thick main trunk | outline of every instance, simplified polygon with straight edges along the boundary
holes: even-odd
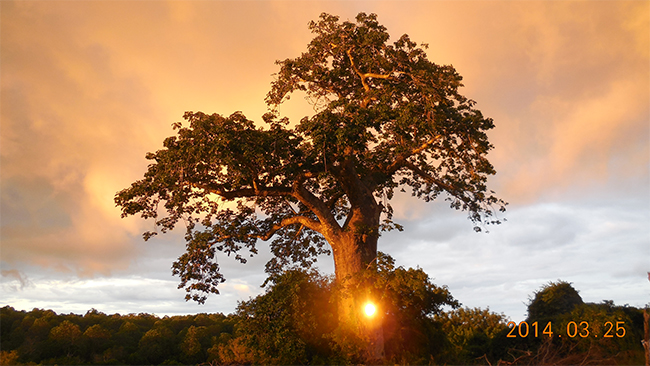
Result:
[[[370,264],[374,261],[377,255],[377,224],[371,226],[363,225],[352,226],[357,228],[364,227],[369,231],[363,232],[356,230],[349,230],[341,235],[336,242],[332,243],[335,265],[335,272],[337,280],[342,287],[343,293],[339,306],[339,321],[357,337],[363,343],[364,353],[363,357],[366,362],[376,362],[382,360],[384,356],[384,344],[382,324],[382,312],[376,295],[371,288],[363,288],[367,283],[361,282],[361,276],[366,271],[371,270]],[[364,313],[364,306],[369,302],[374,303],[378,310],[371,318]]]
[[[349,234],[344,236],[334,245],[332,245],[335,265],[335,270],[336,278],[340,280],[346,279],[349,276],[353,276],[367,269],[368,265],[377,257],[377,236],[360,236]]]
[[[375,200],[373,193],[373,185],[363,181],[357,173],[352,149],[348,147],[344,153],[349,156],[335,170],[351,207],[346,221],[341,230],[335,230],[336,234],[329,237],[325,235],[332,248],[335,262],[335,274],[343,295],[340,300],[339,319],[341,325],[351,331],[356,339],[361,341],[364,352],[363,358],[370,363],[376,363],[382,360],[384,356],[384,344],[382,326],[382,312],[377,299],[373,299],[373,289],[362,279],[365,271],[372,270],[370,265],[376,258],[379,223],[382,208]],[[364,315],[363,306],[370,301],[374,302],[379,310],[371,317]]]

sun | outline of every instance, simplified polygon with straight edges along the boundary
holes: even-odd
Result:
[[[376,307],[375,305],[371,303],[367,303],[364,308],[364,313],[365,311],[366,316],[370,317],[374,315],[376,311]]]

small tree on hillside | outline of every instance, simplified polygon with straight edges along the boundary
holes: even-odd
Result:
[[[439,66],[429,61],[424,50],[404,35],[391,44],[386,29],[377,22],[376,15],[360,13],[354,23],[326,14],[308,25],[315,36],[302,56],[278,62],[280,70],[266,99],[272,111],[263,116],[267,128],[259,127],[238,111],[228,117],[189,112],[184,115],[190,127],[175,123],[179,135],[166,138],[163,149],[146,155],[152,161],[144,177],[116,195],[116,204],[121,207],[123,216],[138,214],[145,218],[154,218],[162,233],[171,230],[180,219],[187,224],[187,251],[173,264],[173,272],[181,278],[180,286],[188,291],[186,298],[204,302],[206,293],[218,293],[217,285],[224,281],[216,259],[216,252],[221,251],[245,263],[243,252],[247,250],[251,256],[257,253],[256,241],[272,239],[271,250],[275,256],[267,265],[267,272],[277,272],[294,262],[308,267],[317,255],[332,250],[337,280],[352,282],[377,257],[377,242],[380,231],[402,228],[392,221],[393,211],[389,202],[396,188],[409,188],[413,195],[428,202],[444,193],[453,208],[467,211],[477,230],[486,224],[499,222],[493,215],[496,210],[505,211],[505,204],[486,188],[487,177],[496,172],[485,156],[491,148],[486,132],[495,125],[474,108],[474,102],[458,93],[462,77],[450,66]],[[277,112],[277,107],[296,91],[305,92],[314,105],[315,115],[303,118],[293,129]],[[359,329],[359,335],[370,344],[383,342],[378,330],[365,330],[358,311],[360,297],[353,294],[341,305],[341,320]],[[370,358],[381,357],[382,347],[372,347]],[[167,214],[161,218],[161,204]],[[156,233],[146,232],[145,240]]]

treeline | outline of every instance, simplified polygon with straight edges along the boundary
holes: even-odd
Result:
[[[66,314],[57,315],[54,311],[37,309],[28,312],[15,310],[6,305],[0,311],[2,364],[128,364],[133,365],[156,364],[197,364],[216,358],[219,345],[227,343],[232,337],[234,327],[237,322],[236,316],[217,313],[167,317],[160,318],[149,314],[108,315],[92,309],[84,315]]]
[[[84,315],[58,314],[50,310],[17,311],[8,305],[0,309],[1,364],[127,364],[131,365],[158,364],[351,364],[361,362],[355,341],[337,322],[337,299],[340,293],[333,281],[314,272],[292,270],[272,278],[266,293],[240,304],[235,314],[203,314],[160,318],[149,314],[107,315],[92,309]],[[627,306],[617,306],[608,300],[598,304],[585,304],[575,289],[567,282],[548,283],[530,297],[526,323],[509,324],[507,316],[484,309],[462,308],[444,286],[436,286],[421,269],[395,267],[392,258],[381,254],[377,263],[377,275],[369,285],[381,290],[381,307],[383,315],[386,362],[392,364],[499,364],[521,365],[536,364],[643,364],[643,310]]]

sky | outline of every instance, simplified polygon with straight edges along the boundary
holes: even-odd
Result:
[[[108,314],[153,313],[160,316],[214,312],[232,313],[239,302],[263,292],[264,265],[271,256],[263,242],[261,254],[242,266],[224,255],[218,258],[227,280],[203,305],[185,301],[178,278],[171,276],[171,263],[185,251],[181,230],[143,241],[141,233],[154,228],[153,223],[136,217],[122,219],[113,201],[115,193],[141,178],[148,165],[144,154],[158,150],[186,110],[229,115],[238,110],[257,122],[268,109],[263,100],[278,69],[274,61],[300,56],[313,36],[306,25],[324,11],[352,21],[358,12],[376,13],[394,40],[407,33],[415,42],[428,44],[427,57],[436,64],[453,65],[464,78],[461,93],[477,102],[476,107],[496,123],[488,135],[495,148],[488,156],[498,172],[487,184],[509,203],[505,224],[489,227],[489,233],[475,233],[465,213],[452,210],[445,201],[425,203],[405,194],[394,197],[395,218],[406,230],[383,234],[378,249],[393,256],[399,266],[423,268],[437,285],[446,285],[462,306],[487,308],[517,321],[525,319],[529,297],[550,281],[570,281],[586,302],[614,301],[618,305],[644,306],[650,302],[650,64],[650,1],[57,1],[4,1],[0,2],[0,305],[28,311],[34,308],[82,314],[92,308]],[[279,110],[294,121],[314,112],[305,100],[296,95]],[[333,271],[332,257],[321,258],[317,264],[325,274]]]

